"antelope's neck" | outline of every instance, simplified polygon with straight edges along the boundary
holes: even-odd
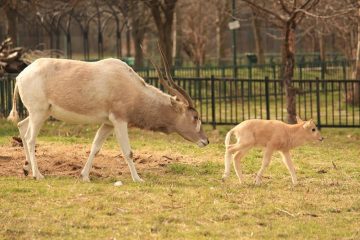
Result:
[[[157,131],[167,133],[174,132],[175,128],[174,128],[176,120],[176,113],[173,109],[169,100],[169,96],[161,92],[156,92],[156,90],[150,89],[150,91],[145,93],[137,99],[136,109],[134,109],[129,117],[129,124],[139,128],[153,131]]]
[[[303,125],[301,124],[296,124],[294,125],[290,125],[289,127],[290,143],[290,147],[293,148],[302,145],[306,142],[306,138],[305,140],[304,137],[302,133],[303,129]]]

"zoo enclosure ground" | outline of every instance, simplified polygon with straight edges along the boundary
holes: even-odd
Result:
[[[89,183],[82,183],[77,177],[86,159],[96,127],[92,126],[72,126],[57,122],[47,122],[39,138],[37,152],[40,167],[44,172],[46,178],[43,182],[21,177],[21,168],[24,158],[21,147],[11,146],[11,137],[17,134],[16,127],[4,121],[0,121],[0,239],[122,239],[150,239],[296,239],[360,239],[360,129],[323,129],[322,133],[327,138],[322,144],[308,145],[295,150],[293,156],[300,184],[295,187],[291,186],[290,176],[277,154],[266,172],[263,185],[256,187],[253,183],[254,175],[261,165],[261,150],[252,150],[244,160],[245,185],[239,185],[233,170],[229,181],[221,182],[224,155],[223,139],[229,127],[222,127],[215,131],[206,126],[211,143],[208,147],[200,149],[177,136],[142,131],[134,129],[130,132],[131,143],[134,151],[139,172],[146,181],[142,184],[133,183],[126,165],[119,155],[117,143],[111,137],[95,161],[91,176],[93,181]],[[112,185],[117,180],[124,181],[124,186],[117,188]]]

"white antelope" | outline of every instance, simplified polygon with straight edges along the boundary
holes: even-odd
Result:
[[[262,175],[266,168],[270,163],[272,154],[276,151],[280,151],[284,162],[288,169],[292,178],[292,182],[295,186],[297,184],[297,180],[294,167],[290,157],[290,150],[309,141],[322,141],[323,139],[315,124],[312,120],[304,121],[297,117],[297,124],[293,125],[288,124],[275,120],[264,120],[254,119],[245,121],[236,126],[227,133],[225,141],[226,152],[225,153],[225,169],[223,179],[228,178],[230,174],[231,160],[233,154],[234,156],[234,166],[237,177],[238,176],[240,183],[243,181],[240,164],[241,160],[250,149],[254,147],[259,147],[264,149],[263,159],[261,168],[257,174],[256,179],[256,184],[260,185]],[[234,144],[230,144],[231,136],[233,133],[238,141]]]
[[[35,179],[42,179],[43,175],[39,171],[35,157],[35,141],[41,127],[46,120],[51,116],[57,119],[71,123],[82,123],[101,124],[93,141],[90,154],[81,174],[83,181],[90,181],[89,174],[95,156],[100,150],[103,143],[113,130],[129,167],[133,181],[138,182],[143,181],[139,176],[134,165],[128,135],[128,126],[134,126],[139,128],[168,133],[176,132],[186,139],[197,144],[201,147],[206,146],[209,142],[202,128],[200,118],[189,95],[172,80],[163,54],[160,49],[166,74],[166,80],[162,75],[160,69],[155,65],[161,83],[168,90],[171,95],[166,94],[148,84],[130,67],[119,59],[108,59],[95,62],[86,62],[71,60],[42,58],[33,62],[17,76],[14,92],[13,107],[9,116],[10,120],[16,121],[18,114],[16,108],[16,97],[18,93],[29,114],[27,118],[18,123],[19,132],[23,141],[26,155],[26,160],[23,171],[27,175],[31,165],[32,174]]]

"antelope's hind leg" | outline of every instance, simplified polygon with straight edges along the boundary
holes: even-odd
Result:
[[[241,164],[240,166],[241,160],[246,154],[250,149],[250,147],[244,147],[244,148],[238,151],[234,156],[234,167],[235,171],[240,183],[244,182],[243,181],[243,177],[241,169]]]
[[[89,155],[88,159],[81,173],[82,179],[84,181],[88,182],[90,181],[89,177],[90,169],[91,169],[94,158],[96,155],[100,150],[103,144],[107,138],[112,132],[113,128],[113,126],[105,124],[102,124],[98,130],[92,144],[91,151]]]
[[[25,139],[25,135],[27,131],[29,122],[29,117],[25,118],[25,119],[18,123],[18,127],[21,139],[22,139],[24,149],[26,157],[23,168],[23,172],[25,176],[28,176],[31,166],[30,163],[30,157],[28,148],[27,143]]]
[[[25,139],[27,146],[30,160],[31,164],[33,178],[37,180],[44,179],[43,175],[39,171],[35,156],[35,150],[36,138],[43,124],[48,117],[49,116],[47,112],[36,111],[38,112],[34,113],[30,112],[29,115],[29,120],[27,131],[26,129]]]
[[[222,177],[222,180],[224,180],[230,176],[230,172],[231,166],[232,155],[227,146],[225,152],[225,158],[224,156],[225,162],[224,160],[225,168],[224,173]]]
[[[265,149],[264,151],[262,165],[256,177],[255,182],[256,185],[260,185],[262,176],[265,170],[268,166],[271,160],[271,158],[273,151],[269,149]]]

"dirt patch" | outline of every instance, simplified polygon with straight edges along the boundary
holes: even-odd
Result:
[[[90,152],[90,146],[78,144],[70,145],[61,145],[53,143],[45,143],[41,142],[36,149],[36,156],[40,172],[45,176],[70,176],[79,177],[82,169]],[[123,174],[130,175],[126,162],[118,150],[102,149],[95,158],[93,166],[90,173],[90,177],[104,178],[118,176]],[[190,159],[186,159],[182,156],[171,154],[163,154],[135,151],[133,158],[139,173],[155,170],[158,171],[163,171],[168,164],[183,161],[188,163]],[[22,166],[25,160],[25,154],[23,148],[19,146],[9,144],[9,146],[0,146],[0,176],[23,176]]]

